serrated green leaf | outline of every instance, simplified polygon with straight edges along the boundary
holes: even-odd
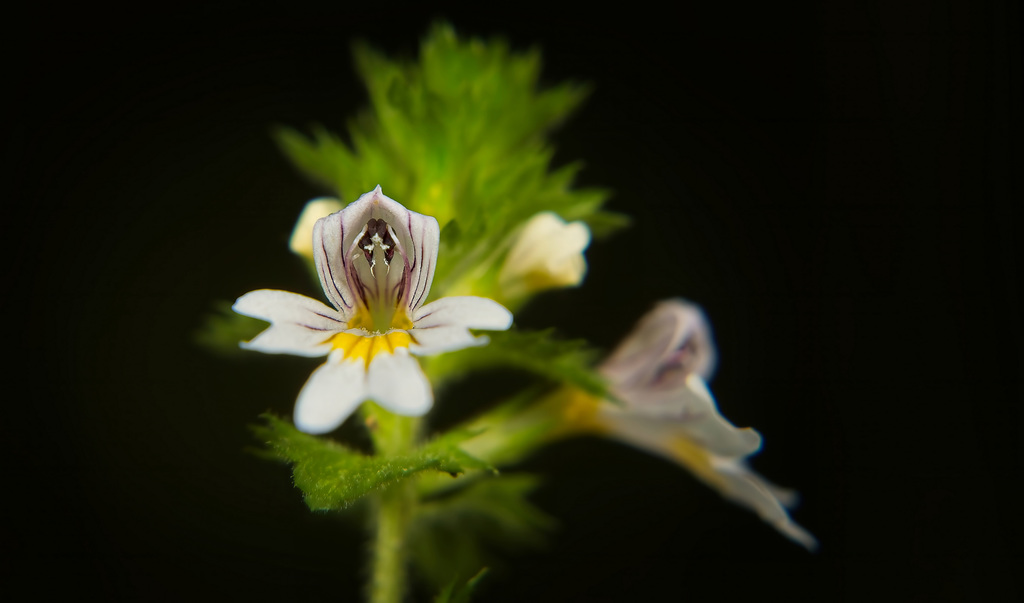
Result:
[[[201,346],[209,350],[225,356],[233,356],[242,352],[239,343],[250,340],[267,327],[268,323],[263,321],[238,314],[233,311],[231,302],[219,301],[214,303],[214,310],[206,316],[203,324],[194,335],[195,342]]]
[[[471,596],[478,585],[488,572],[488,568],[484,567],[471,578],[462,585],[458,578],[451,581],[434,600],[434,603],[469,603]]]
[[[457,445],[474,434],[467,431],[450,432],[408,454],[386,457],[365,455],[331,440],[302,433],[287,421],[268,413],[261,416],[267,424],[254,426],[253,431],[273,452],[277,458],[292,464],[294,484],[303,491],[305,501],[311,510],[325,510],[342,509],[368,493],[425,471],[440,471],[454,476],[470,469],[492,469],[488,464],[462,451]]]
[[[412,559],[418,571],[438,588],[446,584],[452,575],[468,575],[483,565],[499,567],[505,554],[512,551],[543,546],[547,540],[547,535],[556,525],[555,520],[530,502],[527,496],[541,483],[537,476],[526,474],[503,474],[499,476],[480,475],[467,481],[466,485],[454,488],[422,503],[411,523],[408,541]]]
[[[557,338],[553,329],[534,331],[514,329],[504,332],[488,332],[490,341],[486,346],[458,351],[427,359],[426,366],[429,375],[435,383],[460,376],[470,371],[499,366],[514,367],[529,371],[555,381],[573,385],[596,396],[611,398],[607,383],[592,367],[599,353],[582,340],[563,340]]]

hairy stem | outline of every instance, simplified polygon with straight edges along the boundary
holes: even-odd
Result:
[[[400,603],[405,593],[407,580],[407,568],[405,550],[405,540],[408,523],[413,514],[416,502],[416,491],[410,479],[401,481],[377,494],[376,522],[372,553],[372,565],[368,599],[373,603]],[[413,448],[419,423],[419,419],[408,417],[394,417],[387,432],[377,439],[379,455],[390,456],[406,453]]]

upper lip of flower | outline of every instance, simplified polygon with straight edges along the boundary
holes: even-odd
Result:
[[[404,311],[409,317],[422,305],[429,291],[435,268],[439,237],[439,228],[436,219],[406,209],[400,204],[384,195],[379,187],[363,196],[343,210],[318,220],[313,229],[313,245],[314,259],[323,289],[331,302],[348,322],[360,312],[374,313],[386,309],[375,306],[388,305],[390,310]],[[387,268],[378,275],[376,258],[381,255]],[[401,258],[401,270],[392,270],[391,263],[396,255]]]
[[[410,211],[383,194],[379,186],[338,212],[318,220],[313,230],[313,255],[322,286],[334,309],[305,296],[283,291],[259,290],[242,295],[232,307],[237,312],[272,322],[270,327],[242,347],[265,352],[315,356],[329,354],[328,362],[317,369],[299,394],[295,414],[296,426],[312,434],[332,431],[367,397],[398,414],[419,415],[430,409],[433,399],[429,383],[418,364],[409,354],[428,355],[486,343],[486,338],[473,336],[468,329],[505,330],[511,325],[512,313],[492,300],[476,297],[446,297],[425,305],[433,276],[439,242],[439,228],[436,219]]]
[[[601,372],[622,390],[650,391],[655,389],[674,390],[683,384],[689,374],[696,374],[706,381],[713,374],[717,361],[717,353],[709,323],[700,308],[695,305],[677,300],[660,302],[653,310],[643,317],[634,330],[605,361],[600,368]]]

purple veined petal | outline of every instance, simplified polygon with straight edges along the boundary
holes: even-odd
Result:
[[[455,296],[442,298],[424,306],[414,313],[412,317],[416,329],[444,326],[460,326],[466,328],[493,330],[507,330],[512,324],[512,314],[500,304],[490,299],[472,296]]]
[[[399,349],[393,354],[381,353],[374,357],[367,370],[367,396],[385,409],[397,414],[407,416],[423,416],[433,405],[433,396],[431,386],[419,363],[403,349]]]
[[[325,292],[335,306],[349,317],[360,306],[371,307],[379,301],[396,302],[410,315],[424,302],[428,294],[435,269],[439,240],[439,228],[436,219],[409,210],[383,194],[379,185],[372,191],[365,194],[339,212],[320,220],[314,228],[314,258]],[[371,274],[372,256],[368,259],[359,245],[371,220],[383,220],[387,226],[386,232],[392,236],[396,244],[389,266],[374,266]]]
[[[706,379],[713,371],[717,355],[709,324],[700,308],[693,304],[680,300],[670,300],[661,302],[641,319],[634,329],[602,364],[598,370],[615,385],[627,388],[654,387],[662,385],[671,386],[685,380],[689,374],[696,374]]]
[[[816,550],[818,543],[814,536],[792,520],[776,493],[778,487],[771,484],[746,466],[742,460],[732,459],[712,458],[712,467],[718,475],[724,478],[718,488],[725,497],[738,504],[754,511],[762,520],[771,525],[779,532],[788,538],[810,550]]]
[[[305,433],[318,434],[327,433],[337,428],[358,407],[359,403],[366,399],[366,374],[362,360],[344,361],[340,352],[333,352],[327,361],[313,372],[298,396],[294,413],[294,421],[297,428]]]
[[[239,297],[231,308],[237,313],[271,322],[271,326],[250,341],[241,343],[242,348],[268,353],[281,353],[312,357],[326,355],[332,347],[326,342],[333,334],[346,329],[347,325],[339,313],[318,301],[298,294],[277,290],[256,290]]]
[[[347,320],[351,319],[358,307],[356,295],[349,283],[350,262],[353,258],[346,257],[351,241],[362,229],[365,224],[357,224],[358,220],[353,213],[346,214],[344,210],[318,220],[313,226],[313,256],[322,288],[332,304]],[[344,244],[346,240],[350,241],[349,245]]]

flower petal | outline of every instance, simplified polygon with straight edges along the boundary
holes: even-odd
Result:
[[[427,356],[473,347],[485,345],[490,341],[486,336],[476,337],[464,327],[458,326],[439,326],[423,329],[415,329],[408,331],[414,339],[415,343],[410,346],[410,351],[415,355]]]
[[[371,362],[367,372],[367,396],[386,409],[397,414],[408,416],[423,416],[433,405],[433,396],[430,384],[416,359],[411,356],[403,349],[398,349],[394,354],[382,353],[375,356]]]
[[[672,425],[676,433],[685,433],[686,437],[712,454],[728,457],[748,456],[760,449],[762,440],[758,432],[750,428],[739,429],[721,415],[712,395],[699,375],[691,374],[686,380],[684,386],[676,388],[671,391],[634,392],[629,395],[631,406],[628,412],[637,416],[649,417],[666,425]]]
[[[365,369],[362,360],[344,362],[340,352],[335,352],[329,357],[328,361],[314,371],[299,394],[294,413],[294,421],[297,428],[304,432],[314,434],[326,433],[338,428],[366,397]]]
[[[669,300],[660,303],[651,311],[643,317],[631,333],[601,366],[600,371],[611,381],[622,387],[648,387],[673,384],[686,379],[692,372],[706,379],[713,373],[717,355],[709,324],[699,306],[680,300]]]
[[[331,345],[325,343],[333,334],[346,328],[346,324],[339,313],[318,301],[308,297],[284,291],[264,289],[250,292],[238,298],[232,308],[237,313],[271,322],[271,326],[252,340],[241,344],[243,348],[269,353],[284,353],[305,356],[321,356],[329,353]]]
[[[318,220],[313,227],[312,253],[323,290],[332,304],[348,321],[357,308],[357,301],[348,280],[351,258],[347,257],[348,247],[366,224],[359,222],[359,216],[343,210]]]
[[[430,355],[462,349],[467,347],[485,345],[489,340],[485,337],[476,337],[469,332],[469,328],[493,330],[505,330],[511,326],[512,314],[505,308],[492,300],[479,297],[466,296],[442,298],[422,307],[414,316],[414,328],[409,331],[416,343],[409,348],[411,352],[418,355]]]
[[[467,328],[494,330],[506,330],[512,325],[512,314],[500,304],[490,299],[472,296],[456,296],[442,298],[420,308],[412,317],[416,329],[444,326],[459,326]]]
[[[718,488],[725,497],[756,512],[762,520],[771,525],[782,534],[810,550],[816,549],[818,544],[816,539],[805,529],[792,521],[776,494],[777,487],[769,483],[739,460],[712,458],[712,465],[719,475],[725,478]]]
[[[349,282],[349,278],[358,278],[354,262],[359,262],[361,255],[353,248],[370,219],[382,219],[393,229],[405,267],[405,281],[399,295],[409,315],[427,298],[434,272],[439,241],[439,227],[436,219],[409,210],[383,194],[379,185],[372,191],[365,194],[339,212],[321,219],[314,227],[313,253],[322,285],[327,295],[335,306],[348,317],[355,310],[357,289],[363,284]]]

